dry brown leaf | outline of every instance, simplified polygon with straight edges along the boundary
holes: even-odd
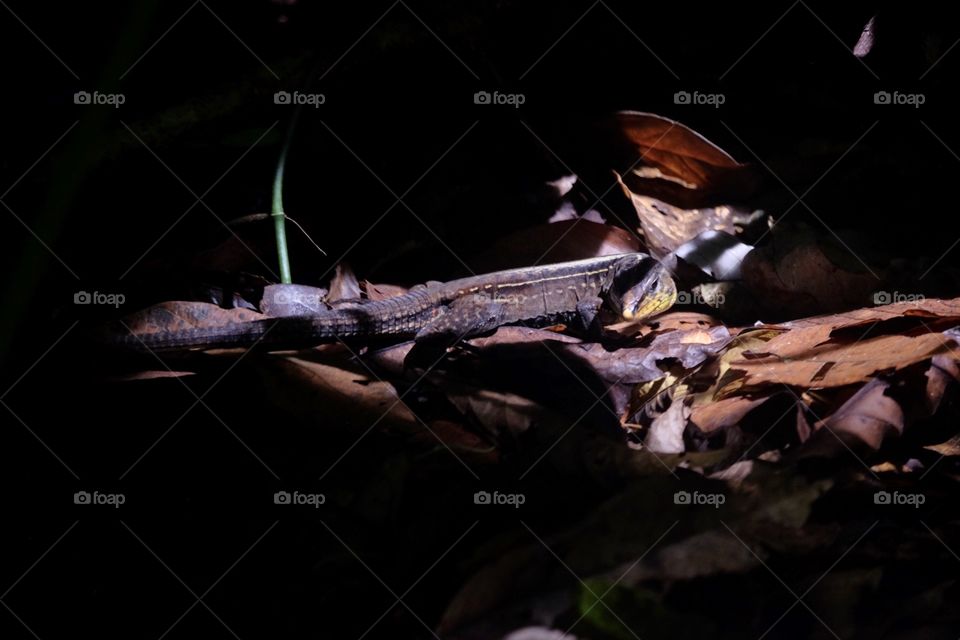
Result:
[[[608,325],[604,327],[606,331],[618,333],[625,336],[645,337],[675,330],[707,329],[721,324],[720,320],[712,316],[703,313],[680,311],[664,313],[652,320],[639,323],[626,321]]]
[[[759,357],[764,354],[773,354],[785,358],[794,357],[828,341],[833,328],[828,324],[823,324],[788,330],[774,336],[761,347],[745,351],[744,356],[754,358]]]
[[[733,235],[737,230],[736,223],[749,217],[749,212],[737,209],[732,203],[742,199],[754,190],[758,182],[756,174],[750,166],[741,164],[702,136],[677,122],[650,113],[624,112],[616,115],[614,125],[620,149],[630,169],[624,174],[614,173],[624,193],[634,205],[648,248],[654,256],[662,257],[706,231],[723,231]]]
[[[960,360],[953,354],[947,355],[936,355],[931,361],[931,365],[926,374],[925,396],[926,414],[931,416],[938,411],[948,388],[960,381]]]
[[[866,339],[850,344],[839,344],[829,343],[818,346],[809,346],[805,344],[794,344],[790,353],[764,355],[752,360],[744,359],[729,363],[732,368],[746,373],[744,385],[750,387],[768,384],[784,384],[789,386],[823,388],[860,383],[879,373],[896,371],[951,349],[951,342],[941,334],[927,334],[916,337],[889,335]]]
[[[878,450],[885,439],[901,435],[905,426],[904,413],[898,402],[885,394],[890,385],[886,382],[875,378],[866,384],[829,417],[814,424],[814,434],[804,445],[804,455],[809,455],[814,452],[823,453],[823,449],[839,450],[842,445],[838,439],[848,446],[859,447],[865,446],[874,451]]]
[[[466,428],[464,424],[450,420],[442,419],[436,419],[423,426],[406,431],[411,442],[415,442],[431,448],[441,447],[448,448],[466,462],[482,464],[495,464],[499,461],[500,453],[498,448]]]
[[[953,359],[960,357],[955,334],[936,332],[932,327],[948,326],[960,320],[960,299],[901,303],[793,321],[779,325],[762,327],[763,337],[735,355],[731,349],[721,358],[729,367],[745,374],[742,384],[751,385],[780,383],[803,387],[836,387],[865,381],[875,373],[898,370],[941,354]],[[884,330],[899,329],[898,333],[884,334]]]
[[[782,323],[776,326],[790,328],[799,328],[825,325],[830,326],[832,330],[854,327],[902,318],[916,318],[917,325],[926,320],[937,321],[936,324],[928,323],[931,328],[940,328],[943,323],[951,324],[960,321],[960,298],[952,299],[926,299],[909,302],[903,302],[873,307],[862,308],[835,314],[800,319]]]
[[[708,433],[738,424],[748,413],[768,400],[769,397],[752,398],[747,396],[734,396],[693,407],[690,417],[690,422],[695,425],[703,432]]]
[[[628,186],[636,193],[644,193],[689,208],[695,208],[715,200],[718,194],[731,198],[743,198],[754,190],[759,182],[757,174],[751,166],[739,163],[728,154],[699,134],[680,123],[651,113],[633,112],[621,112],[615,116],[614,126],[621,152],[628,166],[637,165],[640,170],[635,172],[636,182]]]
[[[495,439],[502,438],[505,432],[512,437],[518,437],[535,424],[543,422],[548,410],[540,404],[522,396],[512,393],[474,387],[445,380],[438,380],[442,385],[445,395],[467,419],[480,425]]]
[[[627,177],[616,177],[624,193],[630,200],[636,210],[643,234],[651,253],[658,257],[663,257],[706,231],[721,231],[731,234],[736,233],[737,212],[730,206],[707,207],[686,209],[635,191],[641,188]]]
[[[489,354],[491,363],[501,370],[505,361],[510,362],[511,367],[541,367],[562,365],[557,361],[557,355],[566,356],[564,360],[567,364],[580,363],[584,371],[595,371],[605,380],[634,384],[647,381],[665,375],[656,362],[668,359],[678,360],[686,369],[695,366],[722,349],[730,341],[730,334],[724,326],[716,326],[705,330],[700,328],[660,333],[645,347],[626,347],[611,351],[598,343],[584,343],[574,338],[536,329],[521,327],[502,327],[492,336],[470,340],[470,344]],[[520,345],[529,345],[545,341],[554,354],[544,348],[523,352],[516,348]]]
[[[408,292],[407,288],[395,285],[387,284],[375,284],[368,281],[363,281],[361,285],[366,294],[367,299],[374,301],[381,300],[402,295]]]
[[[193,376],[197,373],[193,371],[178,371],[163,369],[159,370],[148,370],[138,371],[127,374],[118,374],[109,378],[111,381],[124,382],[170,378],[176,378]]]
[[[659,316],[655,320],[657,328],[661,330],[686,329],[709,327],[715,326],[721,324],[718,319],[710,315],[696,312],[680,311],[672,311]]]
[[[329,290],[327,301],[332,303],[337,301],[344,300],[360,299],[361,295],[360,286],[355,274],[349,265],[345,263],[337,263],[334,275],[330,281]]]
[[[644,439],[644,447],[655,454],[679,454],[685,451],[683,435],[691,411],[681,400],[675,400],[668,410],[654,419]]]
[[[709,332],[701,329],[697,329],[692,331],[686,332],[681,337],[680,344],[711,344],[716,341],[715,337]]]
[[[960,457],[960,435],[957,435],[944,442],[926,446],[925,448],[940,454],[942,456],[956,456]]]
[[[732,363],[741,360],[743,353],[762,348],[770,339],[778,334],[778,329],[759,328],[759,329],[742,330],[731,342],[720,357],[718,363],[716,390],[714,392],[714,398],[719,399],[736,394],[742,389],[744,382],[744,372],[740,370],[732,370]]]

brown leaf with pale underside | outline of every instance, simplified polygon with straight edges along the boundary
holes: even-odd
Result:
[[[897,401],[884,394],[890,385],[886,382],[875,378],[867,383],[829,417],[816,422],[813,426],[814,434],[805,444],[801,455],[822,455],[825,449],[839,451],[841,446],[865,446],[874,451],[878,450],[885,439],[901,435],[905,426],[904,413]]]
[[[635,112],[622,112],[616,115],[614,126],[618,129],[621,150],[634,170],[626,186],[636,193],[643,193],[685,208],[694,208],[717,203],[717,197],[740,199],[750,194],[759,183],[755,169],[750,165],[739,163],[731,156],[701,135],[678,122],[651,113]]]
[[[768,400],[769,397],[752,398],[747,396],[733,396],[704,404],[693,408],[690,417],[690,422],[695,425],[703,432],[708,433],[737,424],[751,411]]]
[[[752,167],[739,163],[728,154],[699,134],[679,123],[653,114],[636,112],[621,112],[615,117],[616,138],[628,169],[625,173],[615,172],[616,179],[636,210],[648,248],[655,256],[662,257],[706,231],[723,231],[733,235],[737,230],[736,223],[749,218],[749,211],[739,209],[733,204],[742,200],[756,188],[758,180]]]
[[[865,339],[856,343],[839,345],[829,343],[818,346],[799,344],[788,353],[758,355],[757,359],[732,362],[731,368],[746,372],[745,386],[751,387],[767,384],[783,384],[791,386],[821,388],[842,386],[862,382],[879,373],[893,372],[951,349],[951,344],[940,333],[914,337],[891,335]]]

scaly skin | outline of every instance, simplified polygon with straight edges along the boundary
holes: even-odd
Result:
[[[281,317],[214,327],[135,335],[113,335],[108,341],[115,346],[140,351],[160,351],[248,347],[261,343],[271,348],[300,348],[344,338],[387,337],[423,339],[433,337],[460,338],[485,332],[510,323],[542,324],[580,315],[582,304],[603,304],[626,319],[642,319],[663,311],[672,306],[676,296],[674,283],[663,266],[646,254],[634,253],[490,273],[446,282],[419,285],[403,295],[379,301],[348,303],[309,316]]]

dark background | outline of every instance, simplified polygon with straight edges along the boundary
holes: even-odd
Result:
[[[768,177],[758,203],[775,215],[795,202],[787,188],[800,195],[829,171],[803,201],[848,241],[888,256],[936,261],[960,236],[954,201],[960,142],[954,125],[959,29],[936,3],[655,3],[419,2],[396,3],[238,2],[41,3],[7,0],[0,10],[4,95],[2,171],[0,357],[3,363],[2,458],[6,542],[0,563],[3,638],[92,634],[157,639],[202,595],[167,637],[289,636],[358,637],[426,571],[478,518],[465,505],[473,486],[438,487],[435,478],[456,472],[457,461],[412,453],[387,435],[368,435],[321,484],[315,479],[357,439],[327,426],[324,415],[302,421],[262,399],[257,374],[241,365],[187,413],[223,370],[188,378],[119,385],[105,379],[109,368],[77,338],[99,312],[71,305],[75,290],[124,291],[131,307],[183,295],[210,271],[193,269],[198,254],[231,238],[222,222],[269,210],[274,165],[293,110],[272,101],[275,90],[324,92],[327,104],[303,111],[288,161],[285,208],[328,253],[324,257],[289,227],[295,281],[320,285],[341,256],[363,277],[401,284],[460,276],[476,254],[497,237],[546,220],[550,213],[536,196],[542,182],[573,172],[602,177],[589,125],[620,108],[649,111],[682,121],[744,162],[759,163]],[[507,514],[484,519],[403,599],[431,627],[469,570],[469,549],[518,524]],[[578,504],[590,504],[598,490],[546,471],[524,488],[535,495],[548,487],[565,499],[522,514],[534,527],[576,521]],[[246,226],[242,238],[261,259],[235,245],[217,254],[232,269],[275,280],[270,228]],[[271,505],[271,494],[284,486],[351,494],[348,508],[290,514]],[[366,637],[429,637],[417,619],[399,604]],[[71,494],[85,488],[124,492],[129,502],[117,511],[74,507]],[[927,98],[921,109],[873,105],[876,90],[921,91]],[[849,52],[873,14],[883,39],[863,63]],[[527,99],[521,108],[473,104],[476,90],[521,92]],[[724,93],[721,109],[673,104],[676,90]],[[75,105],[72,96],[80,90],[123,93],[122,107]],[[623,219],[630,214],[613,189],[606,204]],[[802,206],[789,215],[820,225]],[[777,633],[804,635],[808,621]],[[392,481],[397,467],[405,469],[402,488]],[[589,184],[600,195],[612,182]],[[957,263],[955,250],[940,265]]]

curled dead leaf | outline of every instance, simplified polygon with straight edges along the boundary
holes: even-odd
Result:
[[[829,417],[818,421],[813,425],[814,434],[804,445],[802,456],[817,455],[840,452],[845,448],[879,450],[886,439],[899,436],[903,433],[905,423],[903,410],[897,401],[885,394],[890,384],[875,378],[863,386],[846,402]]]
[[[700,134],[680,123],[651,113],[625,111],[617,114],[612,123],[623,166],[633,166],[635,179],[628,186],[632,192],[647,194],[686,208],[694,208],[717,203],[717,198],[729,200],[744,198],[753,192],[759,183],[758,174],[752,166],[739,163],[731,156]]]
[[[636,112],[621,112],[613,121],[614,137],[621,156],[620,165],[630,167],[625,173],[615,172],[617,181],[637,212],[641,228],[649,249],[654,256],[663,257],[706,231],[724,231],[731,235],[737,232],[737,225],[751,220],[752,211],[740,208],[735,204],[753,192],[759,181],[752,167],[737,162],[728,154],[699,134],[679,123],[653,114]]]

